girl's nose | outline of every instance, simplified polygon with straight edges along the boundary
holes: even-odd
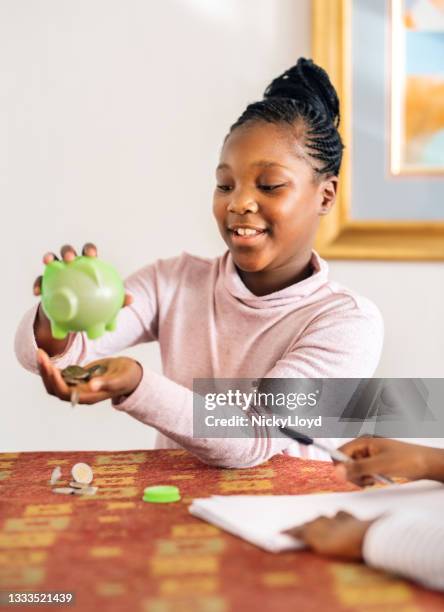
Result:
[[[253,199],[249,198],[238,198],[232,200],[229,204],[227,210],[236,214],[244,214],[248,212],[257,213],[259,208],[258,204]]]

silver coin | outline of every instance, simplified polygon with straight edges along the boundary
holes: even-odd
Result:
[[[77,388],[75,387],[74,387],[71,392],[70,397],[71,405],[73,408],[78,404],[79,400],[79,392]]]
[[[100,364],[97,364],[88,369],[88,370],[90,378],[96,376],[100,376],[106,373],[107,369],[106,367]]]
[[[58,467],[55,467],[51,474],[50,480],[50,484],[53,485],[60,479],[62,474],[60,466],[56,466]]]
[[[88,464],[84,463],[76,463],[72,468],[71,473],[75,482],[86,485],[89,485],[93,480],[93,470]]]
[[[70,487],[77,489],[84,489],[88,487],[89,485],[90,484],[85,484],[78,482],[75,481],[71,481],[69,484]]]
[[[88,486],[80,489],[74,489],[74,494],[77,495],[94,495],[97,493],[98,487],[92,486]]]
[[[84,382],[84,380],[80,381],[76,379],[67,377],[64,377],[63,379],[65,383],[69,386],[77,386],[80,382]]]
[[[72,365],[65,368],[61,371],[62,377],[66,377],[72,379],[79,380],[83,380],[88,379],[90,375],[89,370],[77,365]]]

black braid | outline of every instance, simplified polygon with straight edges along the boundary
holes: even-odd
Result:
[[[314,171],[319,175],[338,176],[342,158],[343,145],[338,129],[340,120],[339,105],[337,94],[326,72],[308,59],[300,58],[297,64],[272,81],[265,91],[263,100],[250,104],[239,118],[231,127],[229,133],[248,122],[265,121],[270,123],[294,125],[300,123],[303,127],[302,142],[307,154],[314,162]]]

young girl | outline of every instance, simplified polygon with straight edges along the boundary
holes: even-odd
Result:
[[[26,314],[16,334],[16,353],[24,368],[41,373],[47,392],[67,401],[71,395],[59,372],[69,364],[99,360],[107,366],[107,374],[79,387],[79,403],[93,403],[111,398],[114,407],[159,430],[157,448],[186,448],[207,463],[229,467],[246,467],[261,463],[277,453],[304,454],[294,442],[260,433],[247,439],[193,438],[193,378],[214,378],[371,377],[377,365],[382,346],[383,328],[380,314],[372,303],[328,279],[328,266],[312,249],[319,221],[334,205],[343,147],[338,131],[340,102],[326,72],[309,60],[300,58],[296,65],[274,80],[267,89],[263,100],[249,105],[230,130],[222,146],[212,209],[228,251],[213,260],[186,254],[154,262],[129,277],[126,282],[128,297],[119,317],[117,330],[91,342],[83,333],[71,334],[65,342],[52,339],[44,311],[37,305]],[[128,357],[107,357],[138,343],[159,340],[164,375],[154,372]],[[73,247],[63,247],[61,256],[67,261],[76,256]],[[94,245],[84,246],[84,255],[96,256]],[[43,261],[48,264],[56,255],[47,253]],[[35,294],[40,293],[40,279],[36,279]]]

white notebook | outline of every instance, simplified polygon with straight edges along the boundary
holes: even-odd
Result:
[[[209,498],[195,499],[189,509],[190,513],[270,552],[278,552],[301,548],[303,544],[289,536],[282,534],[281,531],[314,519],[320,515],[333,516],[338,510],[345,510],[360,519],[373,519],[385,513],[403,509],[411,509],[417,507],[421,510],[437,507],[444,508],[444,485],[433,481],[422,480],[417,482],[344,493],[326,493],[303,495],[281,496],[266,495],[242,496],[213,496]]]

